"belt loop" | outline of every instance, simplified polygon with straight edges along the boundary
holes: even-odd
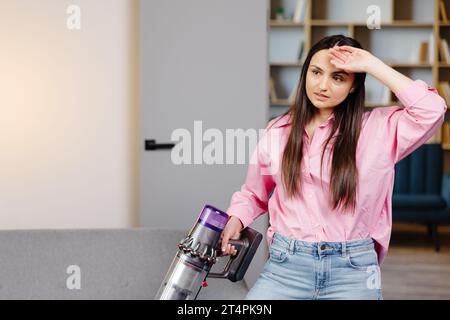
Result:
[[[342,253],[341,251],[342,257],[346,257],[346,253],[347,249],[346,245],[346,241],[342,242]]]
[[[295,249],[295,241],[296,241],[295,239],[291,239],[289,245],[289,253],[292,255],[294,253]]]

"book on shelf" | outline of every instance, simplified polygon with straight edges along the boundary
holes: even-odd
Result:
[[[450,99],[450,86],[449,82],[445,81],[441,81],[440,83],[439,81],[438,88],[439,93],[445,100],[447,105],[449,105]]]
[[[298,62],[302,63],[304,60],[304,56],[303,58],[304,52],[304,42],[302,39],[300,42],[299,49],[297,57],[298,57]]]
[[[445,121],[442,126],[441,130],[442,136],[441,134],[442,144],[446,144],[446,145],[450,144],[450,123],[446,121]]]
[[[435,135],[432,137],[434,137],[434,141],[432,142],[437,143],[441,143],[442,141],[442,126],[440,126],[436,131]]]
[[[294,102],[296,97],[297,89],[299,82],[298,84],[299,79],[298,78],[288,98],[288,100],[289,104],[295,103]]]
[[[436,139],[436,141],[434,142],[438,143],[442,143],[442,126],[440,126],[437,130],[435,135]]]
[[[294,13],[292,20],[294,22],[298,22],[296,23],[303,22],[306,9],[306,0],[297,0],[297,1]]]
[[[420,43],[419,56],[419,62],[422,63],[426,63],[429,61],[428,54],[429,49],[428,47],[428,43],[427,41],[423,41]]]
[[[439,127],[436,131],[436,133],[425,143],[441,143],[441,127]]]
[[[432,64],[434,63],[435,53],[435,41],[433,33],[431,33],[429,37],[428,46],[428,61],[431,65]]]
[[[439,49],[440,55],[441,57],[441,61],[447,63],[447,64],[450,63],[450,53],[448,43],[446,39],[441,39]]]
[[[273,78],[274,77],[270,77],[269,83],[270,87],[270,93],[269,91],[270,96],[270,100],[273,101],[277,101],[278,99],[278,98],[275,87],[275,82]]]
[[[442,18],[442,22],[447,23],[448,23],[448,18],[447,16],[445,4],[443,0],[439,0],[439,11]]]

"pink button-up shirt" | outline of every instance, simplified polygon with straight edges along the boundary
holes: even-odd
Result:
[[[297,197],[288,199],[281,178],[281,164],[283,152],[291,128],[289,115],[271,120],[259,141],[249,165],[246,179],[240,190],[233,194],[227,213],[240,219],[244,227],[248,226],[261,214],[269,212],[270,226],[267,231],[267,239],[270,246],[274,231],[294,239],[312,242],[326,241],[337,242],[370,238],[374,239],[380,265],[386,256],[390,239],[392,223],[392,197],[394,182],[394,165],[432,137],[438,128],[442,125],[447,107],[444,99],[438,95],[437,90],[419,79],[396,94],[403,107],[395,106],[374,108],[369,112],[364,112],[362,128],[356,151],[356,161],[359,177],[356,199],[356,209],[355,214],[339,212],[330,208],[329,201],[330,161],[328,157],[330,150],[330,142],[323,159],[322,180],[320,176],[320,161],[323,143],[331,130],[330,122],[335,120],[333,113],[326,121],[316,128],[311,141],[305,129],[304,134],[305,139],[302,164],[302,187],[304,199]]]

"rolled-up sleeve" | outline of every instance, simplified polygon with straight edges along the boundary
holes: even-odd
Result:
[[[428,86],[423,80],[415,80],[414,82],[396,94],[403,107],[396,107],[380,108],[382,117],[379,119],[382,123],[380,127],[383,141],[386,147],[390,148],[391,161],[395,164],[410,154],[419,147],[430,139],[444,122],[444,118],[447,107],[445,100],[440,96],[435,88]]]
[[[270,143],[274,143],[274,141],[269,141],[271,136],[269,127],[273,121],[271,121],[264,131],[255,149],[249,162],[247,173],[245,181],[240,190],[236,192],[232,195],[229,208],[226,211],[229,215],[238,217],[241,221],[244,228],[251,224],[259,216],[268,211],[268,207],[269,195],[276,185],[272,175],[271,164],[269,150]]]

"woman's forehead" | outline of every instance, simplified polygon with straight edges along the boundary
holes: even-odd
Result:
[[[353,73],[348,73],[344,71],[341,69],[337,68],[330,62],[331,58],[328,54],[328,49],[324,49],[315,53],[312,58],[310,62],[310,67],[315,67],[327,72],[334,73],[338,73],[351,74]]]
[[[313,64],[311,62],[310,66],[323,71],[328,71],[329,73],[338,74],[336,73],[349,75],[354,74],[345,71],[341,69],[338,69],[334,67],[329,68],[323,67],[319,66],[321,65]]]
[[[342,70],[337,68],[329,61],[333,58],[328,54],[328,49],[324,49],[315,53],[312,57],[310,63],[310,65],[315,65],[322,69],[333,71]]]

